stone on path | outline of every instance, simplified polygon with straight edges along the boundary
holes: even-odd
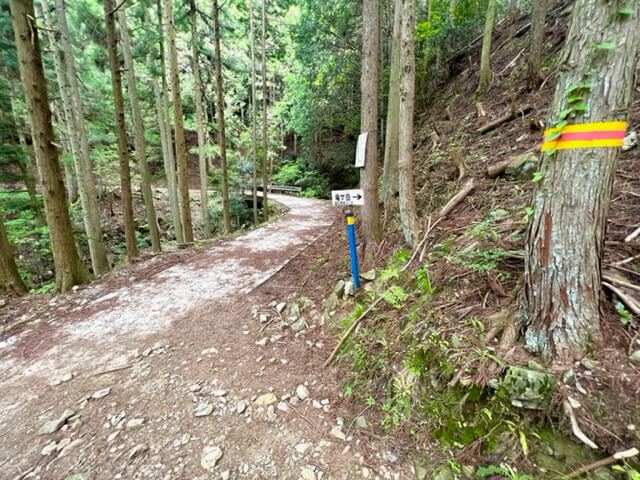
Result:
[[[56,441],[51,441],[51,442],[44,446],[41,452],[42,456],[47,456],[57,449],[57,445]]]
[[[74,448],[83,443],[83,439],[80,438],[73,441],[61,450],[58,455],[58,459],[64,457],[70,453]]]
[[[196,417],[200,417],[209,416],[213,412],[214,408],[210,403],[204,402],[199,402],[194,411],[194,416]]]
[[[139,428],[143,425],[145,421],[144,418],[136,418],[129,420],[126,424],[126,428],[129,429],[134,429]]]
[[[259,406],[267,406],[277,402],[277,397],[272,393],[267,393],[260,396],[255,400],[255,404]]]
[[[330,434],[334,437],[344,441],[346,440],[346,436],[339,426],[335,426],[331,429]]]
[[[64,480],[90,480],[89,473],[84,472],[82,473],[78,473],[70,475],[64,478]]]
[[[202,468],[210,472],[213,472],[218,462],[223,455],[222,450],[217,446],[208,446],[203,449],[201,456],[201,464]]]
[[[295,449],[299,454],[304,455],[307,450],[312,447],[312,444],[310,443],[300,443],[295,446]]]
[[[149,447],[145,444],[140,444],[131,449],[128,455],[128,460],[130,461],[147,452]]]
[[[360,278],[361,278],[367,281],[371,281],[375,280],[376,276],[376,272],[375,269],[373,269],[366,272],[360,274]]]
[[[45,435],[54,433],[60,429],[66,422],[69,418],[76,414],[74,410],[66,409],[58,419],[48,421],[42,426],[38,432],[38,435]]]
[[[109,387],[102,389],[95,392],[91,397],[92,399],[96,400],[101,399],[105,397],[111,393],[111,389],[112,388]]]
[[[345,282],[344,292],[344,296],[354,296],[355,294],[355,287],[353,281],[349,281]]]
[[[247,407],[247,403],[246,402],[241,400],[241,401],[238,402],[236,406],[236,412],[239,414],[241,414],[245,412]]]
[[[74,375],[73,373],[69,372],[55,378],[54,379],[50,384],[52,386],[57,386],[67,382],[73,379]]]
[[[305,467],[301,469],[301,479],[304,480],[316,480],[316,475],[314,471],[309,468]]]
[[[309,397],[309,391],[307,387],[303,384],[301,384],[296,387],[296,394],[298,398],[302,401],[303,401]]]

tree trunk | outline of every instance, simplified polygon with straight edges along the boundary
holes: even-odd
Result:
[[[490,85],[492,78],[492,74],[490,62],[490,58],[492,41],[492,37],[496,14],[497,0],[489,0],[487,10],[482,47],[480,71],[479,82],[477,90],[477,93],[483,93]]]
[[[364,191],[364,206],[362,211],[364,234],[364,248],[366,260],[372,260],[374,249],[381,238],[381,230],[377,188],[378,180],[377,128],[378,114],[379,66],[379,4],[378,0],[363,0],[363,33],[361,87],[362,92],[361,101],[361,132],[368,132],[365,164],[360,173],[361,184]]]
[[[262,111],[262,135],[263,157],[262,171],[263,181],[263,216],[265,223],[269,217],[268,200],[269,173],[268,156],[268,128],[267,105],[267,77],[266,54],[266,25],[267,21],[266,16],[266,0],[262,0],[262,35],[261,39],[262,55]]]
[[[66,18],[64,0],[56,0],[56,12],[60,35],[60,44],[62,52],[58,51],[57,55],[63,55],[64,61],[62,62],[66,67],[66,80],[60,85],[61,90],[68,87],[69,91],[68,99],[71,107],[72,130],[69,136],[77,135],[77,149],[74,156],[75,168],[78,178],[78,187],[83,213],[83,219],[89,247],[93,270],[95,275],[101,275],[109,269],[105,246],[103,241],[95,183],[82,104],[80,97],[80,92]]]
[[[415,55],[414,51],[415,25],[415,0],[403,0],[401,47],[401,90],[399,112],[399,194],[400,214],[403,231],[406,243],[411,246],[415,244],[418,230],[413,181],[413,163],[415,87]]]
[[[399,149],[399,117],[400,95],[400,59],[402,19],[402,0],[395,0],[393,34],[391,44],[388,105],[387,110],[385,147],[384,154],[383,183],[384,207],[387,216],[397,210],[398,205],[399,177],[398,167]]]
[[[194,83],[198,146],[200,188],[201,200],[201,213],[203,234],[205,238],[210,237],[210,230],[208,218],[208,189],[207,162],[205,150],[206,146],[206,132],[205,128],[206,122],[203,106],[202,83],[200,71],[198,45],[197,14],[194,0],[190,0],[191,26],[192,60]]]
[[[248,0],[250,30],[251,82],[251,105],[252,139],[252,165],[253,169],[252,176],[253,217],[255,226],[258,224],[257,180],[257,118],[256,81],[255,48],[254,10],[253,0]]]
[[[68,152],[71,156],[71,162],[62,159],[64,169],[69,202],[74,203],[78,200],[78,185],[77,174],[75,166],[76,158],[80,158],[77,152],[79,152],[77,132],[72,128],[73,118],[70,96],[70,89],[66,74],[66,70],[64,54],[56,37],[56,33],[50,20],[48,3],[44,0],[41,0],[39,9],[37,3],[35,6],[36,12],[43,18],[50,50],[54,61],[54,69],[56,76],[62,109],[57,109],[54,107],[56,123],[58,124],[59,130],[62,130],[67,137]]]
[[[528,65],[529,87],[533,89],[538,87],[544,80],[541,70],[542,54],[544,49],[545,31],[545,24],[547,5],[547,0],[537,0],[532,3],[531,26],[530,41],[528,59]]]
[[[57,136],[62,140],[63,152],[67,154],[68,158],[60,158],[64,171],[66,188],[68,201],[72,204],[77,202],[79,198],[77,174],[75,168],[75,157],[71,143],[68,123],[61,113],[61,108],[55,106],[57,102],[53,102],[54,107],[52,112],[54,121],[60,131]],[[63,133],[66,137],[62,139]]]
[[[2,210],[0,208],[0,296],[11,295],[22,295],[27,293],[27,289],[20,276],[15,262],[12,249],[7,237]]]
[[[177,54],[175,24],[173,9],[173,0],[165,0],[165,11],[168,33],[170,70],[174,108],[175,134],[175,154],[177,167],[178,193],[182,228],[183,232],[184,242],[189,243],[193,242],[193,232],[191,215],[190,200],[188,181],[188,170],[186,146],[185,142],[183,110],[182,106]]]
[[[229,206],[228,177],[226,144],[225,121],[224,107],[225,108],[223,83],[222,74],[222,66],[220,42],[219,11],[218,0],[213,0],[213,7],[214,45],[215,51],[215,66],[216,88],[216,112],[218,127],[218,139],[220,151],[222,174],[222,196],[224,231],[226,233],[230,233],[231,229]]]
[[[590,340],[598,338],[601,282],[601,262],[607,214],[619,148],[599,147],[550,150],[543,157],[542,169],[543,179],[533,197],[535,212],[526,238],[525,280],[521,320],[528,350],[561,360],[575,358],[587,349]],[[638,1],[633,2],[633,13],[629,15],[619,13],[617,4],[593,0],[578,0],[574,3],[570,27],[561,61],[554,99],[550,111],[548,126],[561,128],[563,117],[573,125],[607,121],[622,121],[628,117],[640,45]],[[612,43],[615,48],[601,47],[603,40]]]
[[[450,0],[449,5],[449,13],[451,18],[454,23],[455,21],[455,16],[457,5],[457,0]]]
[[[61,158],[60,160],[63,168],[68,201],[72,204],[76,203],[79,199],[77,177],[73,161],[73,155],[70,149],[65,149],[67,154],[67,158]]]
[[[166,77],[166,71],[164,47],[163,22],[163,13],[161,0],[157,0],[158,32],[158,36],[160,63],[160,73],[162,90],[159,97],[160,101],[160,105],[158,111],[158,116],[161,138],[161,142],[163,142],[163,154],[165,174],[175,234],[177,243],[184,243],[184,238],[181,220],[178,196],[176,171],[170,117],[169,95]]]
[[[135,67],[131,51],[131,43],[127,25],[126,8],[123,4],[118,12],[121,39],[124,57],[124,61],[127,77],[127,84],[134,130],[134,140],[136,157],[141,179],[141,188],[152,247],[153,252],[157,253],[161,252],[160,238],[151,184],[151,172],[147,161],[143,119],[141,115],[137,90],[136,86]]]
[[[72,286],[89,280],[89,275],[79,256],[75,243],[67,205],[62,173],[60,167],[57,148],[53,145],[54,139],[46,81],[44,74],[37,29],[34,22],[35,16],[32,0],[10,0],[10,5],[20,72],[29,116],[36,157],[41,177],[47,222],[49,226],[55,269],[56,287],[61,293],[69,290]]]
[[[128,151],[128,145],[125,121],[124,102],[122,91],[121,73],[118,59],[117,42],[114,14],[114,0],[102,0],[105,13],[107,44],[111,74],[114,104],[115,124],[120,171],[121,194],[125,235],[126,248],[129,261],[138,256],[137,244],[135,234],[135,225],[132,202],[131,179]]]

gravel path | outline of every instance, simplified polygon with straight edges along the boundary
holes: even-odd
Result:
[[[319,369],[333,340],[320,327],[320,306],[307,301],[296,303],[287,297],[301,284],[303,271],[285,268],[325,234],[339,217],[327,202],[291,197],[273,196],[290,210],[281,219],[250,233],[203,248],[163,255],[125,269],[68,295],[55,297],[43,308],[32,307],[0,337],[0,478],[81,479],[222,479],[226,478],[275,479],[410,478],[409,469],[383,438],[366,435],[366,420],[357,416],[342,397],[334,372]],[[281,311],[281,303],[300,305],[302,312]]]

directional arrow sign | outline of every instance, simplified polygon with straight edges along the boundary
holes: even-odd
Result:
[[[332,191],[332,203],[337,206],[364,205],[364,197],[362,189],[353,189],[347,190]]]

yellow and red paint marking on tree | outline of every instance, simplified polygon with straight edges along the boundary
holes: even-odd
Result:
[[[622,147],[627,127],[627,122],[619,121],[612,121],[608,122],[599,122],[580,124],[567,125],[561,128],[553,128],[549,129],[544,132],[544,141],[541,147],[542,152],[571,149],[606,148],[617,148]]]

